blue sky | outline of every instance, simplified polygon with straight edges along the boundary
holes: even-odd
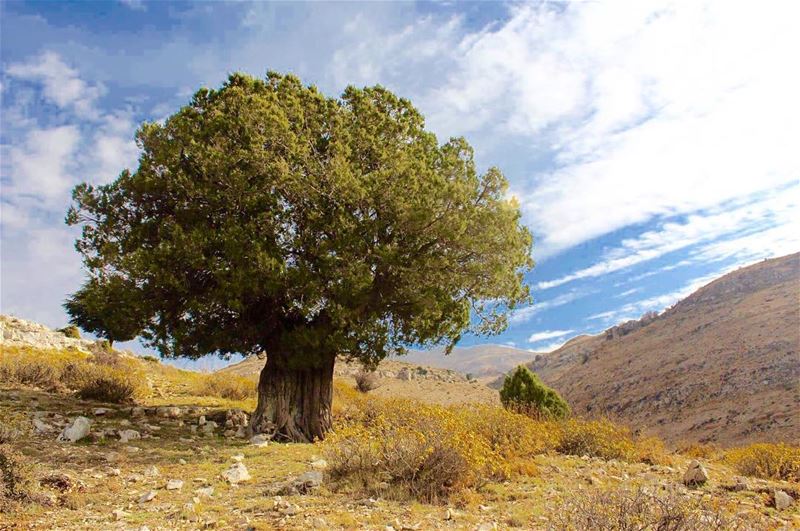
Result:
[[[800,75],[794,63],[800,40],[794,26],[800,14],[797,2],[695,2],[453,3],[177,3],[130,1],[120,2],[2,2],[2,147],[0,215],[2,312],[60,327],[67,321],[60,304],[82,281],[80,260],[72,245],[76,232],[62,224],[72,185],[82,181],[108,183],[125,167],[135,168],[137,154],[132,135],[141,121],[162,119],[184,105],[199,86],[217,86],[234,70],[262,76],[268,69],[294,73],[333,96],[349,85],[381,84],[412,100],[427,117],[427,126],[442,139],[463,134],[473,145],[481,168],[497,164],[505,173],[535,238],[536,269],[527,277],[536,303],[513,314],[509,330],[497,338],[464,338],[463,345],[492,341],[540,351],[551,349],[576,334],[596,332],[650,310],[660,311],[720,274],[747,263],[800,250],[800,148]]]

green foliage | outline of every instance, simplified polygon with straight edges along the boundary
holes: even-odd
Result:
[[[64,306],[70,316],[72,327],[77,334],[77,326],[109,341],[109,345],[115,341],[125,341],[133,339],[138,335],[144,325],[136,298],[141,295],[132,283],[117,275],[103,275],[92,277],[74,294],[67,299]]]
[[[81,337],[78,327],[74,325],[69,325],[57,330],[67,337],[75,339],[80,339]]]
[[[461,137],[440,145],[412,104],[381,87],[347,89],[340,99],[327,98],[295,77],[271,73],[263,80],[236,73],[218,90],[200,89],[188,104],[164,122],[142,124],[136,138],[142,152],[136,171],[124,170],[112,184],[96,187],[85,184],[76,187],[67,223],[84,225],[77,246],[91,277],[66,305],[76,325],[117,341],[139,334],[166,356],[185,356],[279,353],[290,368],[317,367],[339,353],[372,365],[390,353],[412,344],[453,346],[465,331],[487,335],[505,329],[508,311],[529,298],[522,274],[530,267],[531,234],[521,225],[518,204],[506,197],[507,181],[496,167],[478,174],[470,145]]]
[[[519,365],[513,373],[505,378],[503,386],[500,392],[501,401],[506,408],[521,412],[552,418],[566,418],[570,412],[568,404],[556,391],[543,384],[539,377],[523,365]]]

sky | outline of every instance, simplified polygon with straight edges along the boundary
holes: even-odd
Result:
[[[0,2],[0,97],[0,311],[56,327],[68,321],[61,304],[81,284],[84,273],[73,243],[78,231],[63,224],[72,186],[80,182],[109,183],[125,168],[136,169],[138,153],[132,136],[140,122],[162,120],[186,104],[198,87],[218,87],[232,71],[262,76],[269,70],[293,73],[333,97],[349,86],[382,85],[412,101],[426,117],[426,125],[440,140],[463,135],[474,147],[479,168],[500,167],[534,237],[534,270],[526,276],[535,303],[512,314],[508,330],[496,337],[465,337],[461,344],[501,343],[536,351],[550,351],[574,335],[597,332],[648,311],[660,311],[727,271],[759,260],[800,251],[800,71],[798,67],[800,2],[630,1],[498,3],[482,2],[171,3],[130,0],[119,2]],[[203,359],[190,366],[210,369],[221,362]]]

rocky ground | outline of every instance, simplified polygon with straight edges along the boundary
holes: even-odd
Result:
[[[673,466],[654,466],[576,457],[546,455],[536,458],[536,472],[511,482],[487,485],[472,496],[444,506],[376,499],[361,499],[328,489],[324,463],[318,444],[277,444],[243,438],[237,431],[247,419],[238,411],[196,406],[125,407],[76,400],[32,389],[3,387],[0,391],[0,416],[31,426],[14,444],[39,465],[44,490],[52,505],[29,505],[13,516],[0,514],[1,529],[384,529],[558,529],[556,515],[578,497],[620,486],[656,493],[669,491],[716,506],[724,506],[745,517],[763,519],[764,528],[788,529],[800,527],[800,514],[792,500],[800,497],[797,484],[740,478],[725,466],[707,462],[701,464],[709,480],[697,486],[684,486],[690,459],[678,456]]]

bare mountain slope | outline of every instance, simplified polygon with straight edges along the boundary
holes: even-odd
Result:
[[[539,355],[530,365],[545,382],[559,390],[579,414],[612,416],[670,441],[704,441],[726,445],[757,441],[800,441],[800,257],[799,253],[758,263],[728,274],[700,289],[659,316],[653,315],[612,328],[603,334],[576,338],[551,354]]]

